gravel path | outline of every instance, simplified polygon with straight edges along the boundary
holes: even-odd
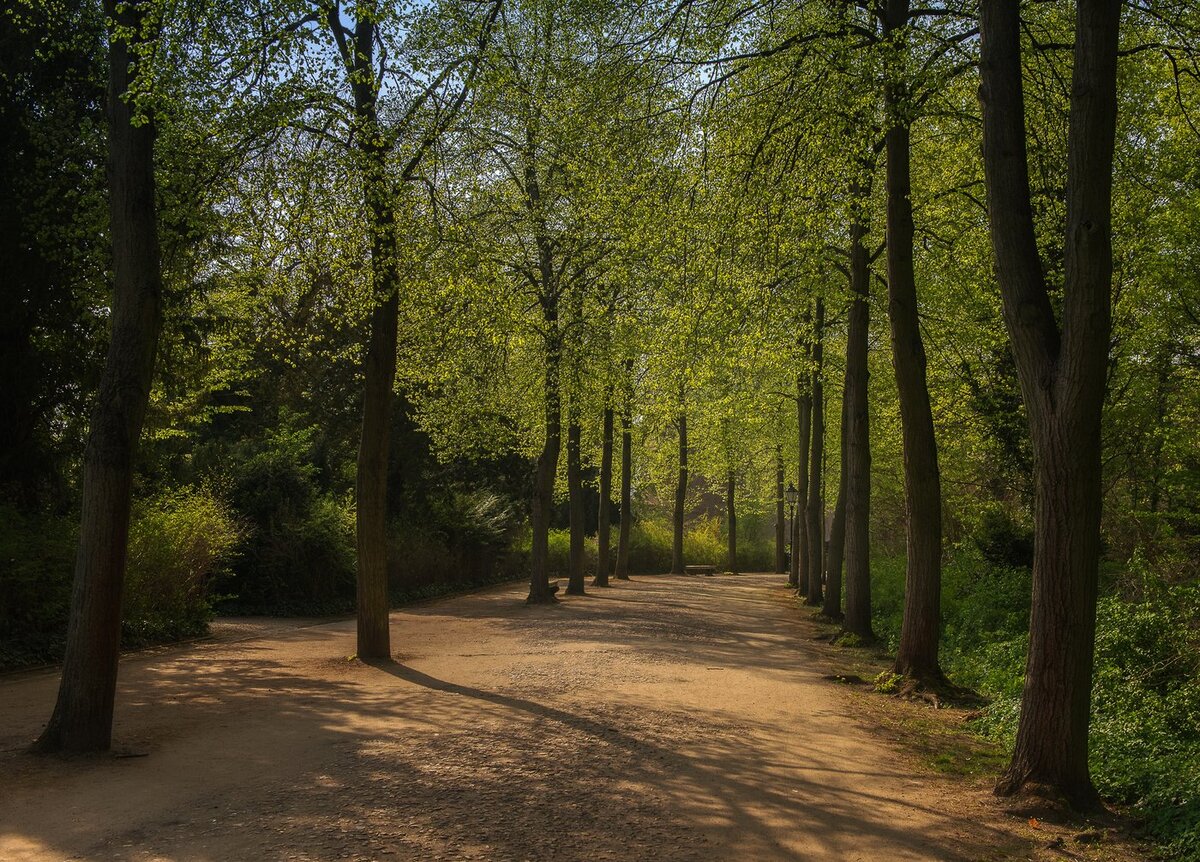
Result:
[[[352,620],[255,630],[252,623],[226,624],[237,636],[124,660],[118,699],[116,746],[124,756],[69,760],[33,758],[22,751],[50,712],[57,680],[51,671],[0,680],[0,860],[386,860],[755,860],[997,860],[1022,857],[1028,847],[975,789],[924,774],[850,715],[851,695],[826,681],[808,629],[776,575],[714,578],[648,577],[545,607],[525,607],[522,586],[507,586],[394,612],[391,619],[396,663],[365,665],[355,660]]]

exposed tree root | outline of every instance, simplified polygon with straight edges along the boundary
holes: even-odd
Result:
[[[936,709],[946,706],[975,707],[984,705],[988,702],[975,691],[952,683],[939,671],[934,672],[902,674],[893,672],[893,679],[887,692],[895,697],[928,703]]]
[[[546,604],[555,603],[559,600],[556,595],[560,586],[557,580],[548,584],[548,590],[543,594],[537,595],[531,591],[526,600],[526,604]]]
[[[1067,789],[1050,782],[1034,779],[1027,768],[1013,764],[998,779],[993,791],[996,796],[1013,799],[1014,803],[1007,811],[1013,815],[1036,817],[1047,822],[1076,823],[1082,815],[1097,822],[1114,823],[1118,820],[1104,805],[1099,795],[1089,781],[1085,787]]]

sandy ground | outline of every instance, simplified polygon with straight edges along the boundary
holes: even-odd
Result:
[[[114,742],[126,756],[47,760],[23,753],[51,710],[57,679],[52,670],[0,679],[0,860],[457,860],[993,860],[1026,858],[1032,844],[973,787],[926,773],[851,715],[852,695],[823,679],[821,654],[777,575],[644,578],[544,607],[525,607],[523,586],[503,587],[394,612],[391,620],[396,662],[365,665],[353,659],[353,621],[267,626],[240,621],[224,624],[217,641],[127,658],[122,665]]]

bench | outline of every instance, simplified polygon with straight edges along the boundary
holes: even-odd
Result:
[[[716,574],[716,566],[708,565],[687,565],[685,568],[685,574],[692,575],[697,575],[712,576]]]

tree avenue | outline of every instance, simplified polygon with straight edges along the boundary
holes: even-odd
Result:
[[[6,405],[0,436],[0,669],[61,661],[58,697],[35,749],[88,753],[112,747],[120,650],[201,636],[213,614],[356,614],[357,659],[392,661],[391,610],[401,601],[520,577],[530,604],[592,609],[651,574],[688,591],[687,572],[768,573],[791,613],[826,624],[838,650],[867,646],[888,656],[878,690],[978,706],[968,732],[991,738],[1010,758],[995,792],[1048,794],[1083,812],[1113,800],[1138,808],[1164,854],[1197,847],[1200,755],[1200,440],[1194,432],[1200,401],[1200,11],[1191,3],[1048,2],[652,3],[634,7],[605,0],[328,0],[254,5],[85,2],[52,27],[57,7],[23,0],[0,22],[4,190],[0,264],[13,286],[0,311]],[[747,578],[703,582],[733,593]]]

